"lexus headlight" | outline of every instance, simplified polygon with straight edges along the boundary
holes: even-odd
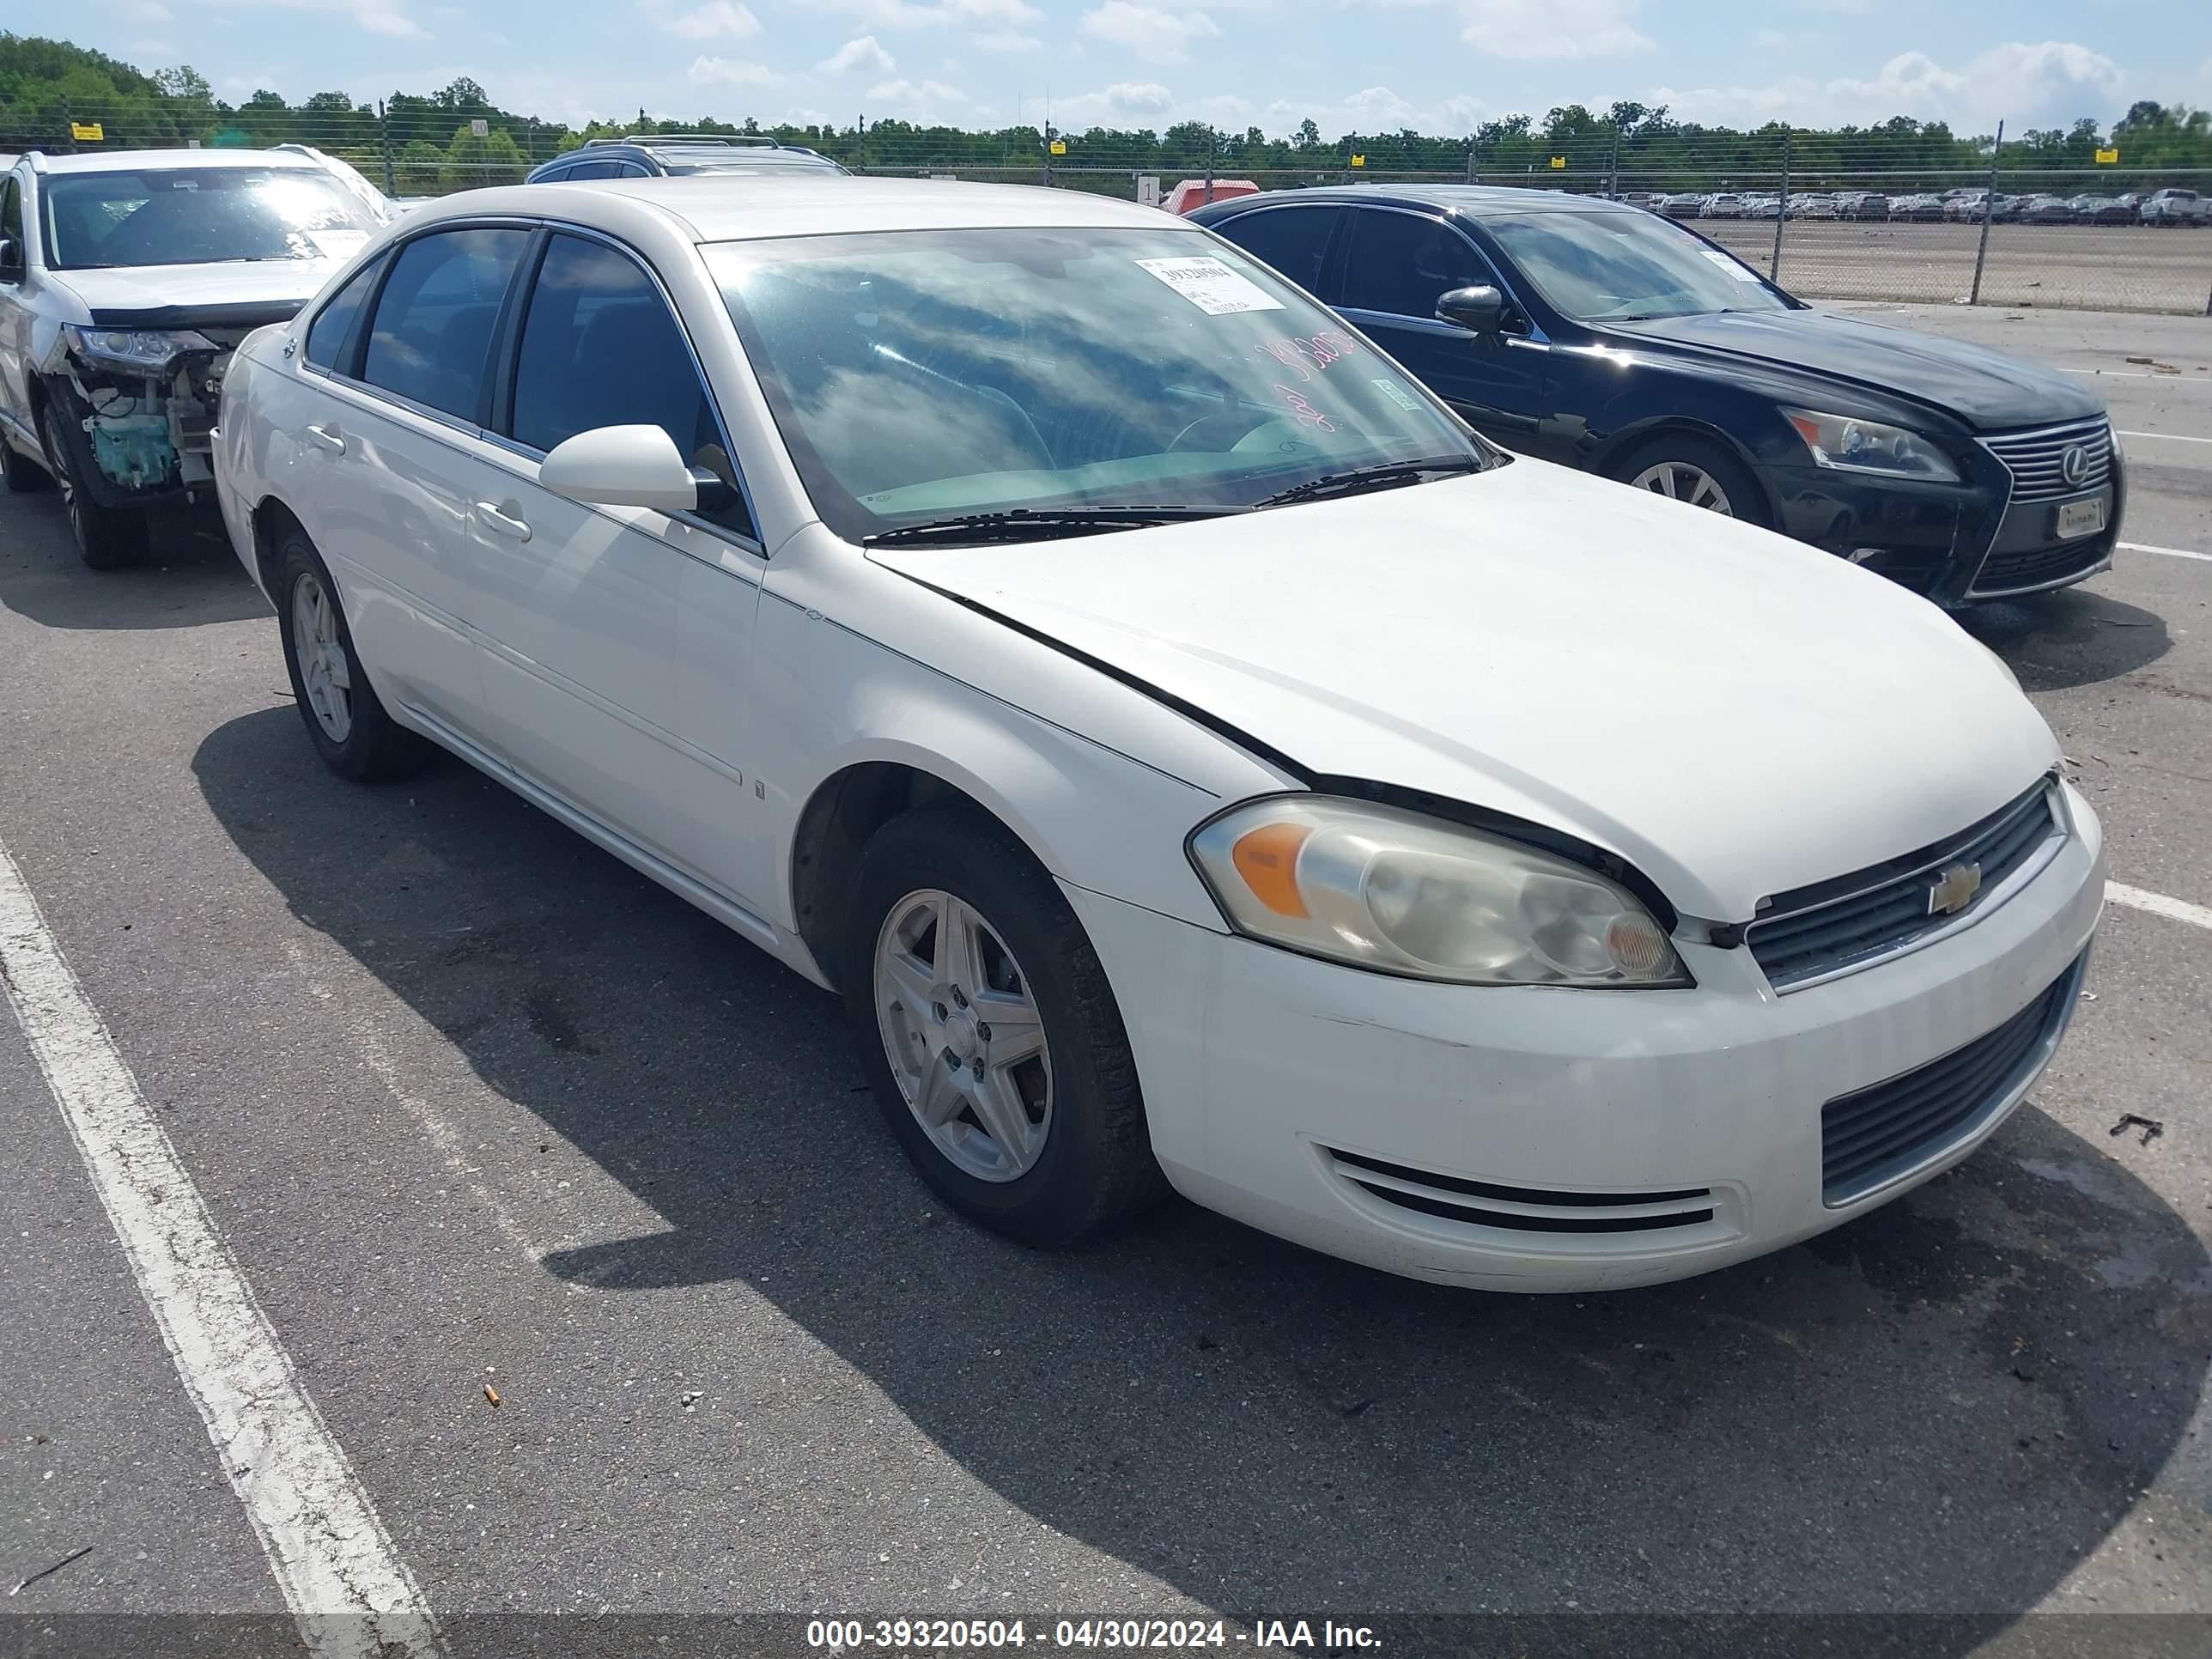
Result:
[[[1327,798],[1279,797],[1247,803],[1205,824],[1190,843],[1194,861],[1233,926],[1246,935],[1310,954],[1392,974],[1474,985],[1540,984],[1601,988],[1684,986],[1691,983],[1664,930],[1637,897],[1595,872],[1548,854],[1434,818],[1386,807]]]
[[[212,342],[191,331],[156,331],[117,330],[71,326],[64,330],[72,354],[91,365],[159,375],[185,351],[216,349]]]
[[[1784,409],[1783,412],[1807,446],[1816,465],[1827,468],[1936,481],[1956,481],[1959,475],[1951,459],[1925,437],[1902,428],[1875,422],[1798,409]]]

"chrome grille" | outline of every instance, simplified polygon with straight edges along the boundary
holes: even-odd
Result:
[[[1985,437],[1981,441],[2013,476],[2012,502],[2035,501],[2083,494],[2103,488],[2110,480],[2112,440],[2109,422],[2100,419],[2026,433]],[[2077,446],[2085,452],[2086,469],[2079,482],[2068,482],[2063,470],[2065,454]]]
[[[2053,785],[2045,778],[2007,806],[1954,837],[1876,866],[1773,897],[1747,932],[1753,956],[1778,992],[1790,989],[1901,951],[1917,940],[1988,908],[1996,890],[2030,863],[2061,830],[2051,801]],[[1942,872],[1968,864],[1978,867],[1978,886],[1966,904],[1952,913],[1936,910],[1930,895]]]
[[[2049,1058],[2071,1016],[2086,963],[2086,956],[2022,1011],[1981,1037],[1899,1077],[1828,1102],[1822,1109],[1823,1200],[1829,1206],[1848,1203],[1973,1133]]]

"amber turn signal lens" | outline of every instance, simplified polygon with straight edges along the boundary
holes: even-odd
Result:
[[[1309,825],[1291,823],[1273,823],[1256,827],[1238,839],[1231,848],[1231,863],[1254,896],[1270,910],[1284,916],[1303,918],[1310,915],[1296,883],[1296,866],[1298,853],[1313,831]]]

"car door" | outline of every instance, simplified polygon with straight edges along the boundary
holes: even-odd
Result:
[[[410,239],[377,266],[370,284],[343,288],[310,324],[302,375],[322,392],[287,405],[282,416],[299,463],[299,482],[287,495],[337,582],[356,646],[385,700],[465,738],[482,741],[483,692],[471,615],[469,451],[488,412],[492,340],[532,234],[526,227],[445,227]],[[339,308],[356,303],[366,309],[356,323]]]
[[[7,264],[0,269],[0,413],[27,446],[35,446],[36,439],[28,393],[31,314],[27,301],[28,252],[26,237],[22,185],[17,173],[0,174],[0,239],[13,246]]]
[[[1492,265],[1456,225],[1423,209],[1361,204],[1348,214],[1338,307],[1485,435],[1518,451],[1540,453],[1548,349]],[[1486,339],[1434,317],[1436,301],[1451,289],[1485,284],[1499,287],[1509,301],[1505,331]]]
[[[748,654],[765,564],[719,416],[683,325],[653,271],[628,247],[561,229],[548,236],[518,318],[493,440],[481,447],[471,471],[469,538],[489,714],[500,749],[518,770],[643,850],[738,903],[755,896],[735,829],[751,818],[744,810]],[[722,479],[732,499],[715,509],[677,514],[578,503],[538,483],[538,461],[562,441],[588,428],[634,423],[660,426],[690,462]]]
[[[1335,236],[1345,210],[1335,204],[1291,204],[1259,206],[1223,220],[1209,221],[1209,227],[1325,303],[1331,300]]]

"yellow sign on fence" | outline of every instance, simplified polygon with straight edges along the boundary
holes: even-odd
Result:
[[[1354,168],[1364,168],[1365,162],[1365,155],[1362,153],[1351,155],[1348,164]]]
[[[81,123],[72,121],[70,130],[72,140],[76,142],[100,142],[104,140],[104,127],[100,122]]]
[[[2095,161],[2100,165],[2117,165],[2119,160],[2119,150],[2116,148],[2097,149],[2094,154]]]
[[[1556,155],[1549,158],[1549,167],[1554,170],[1564,170],[1567,165],[1567,157]]]
[[[1068,152],[1065,141],[1058,139],[1050,141],[1049,152],[1053,156],[1064,156]]]

